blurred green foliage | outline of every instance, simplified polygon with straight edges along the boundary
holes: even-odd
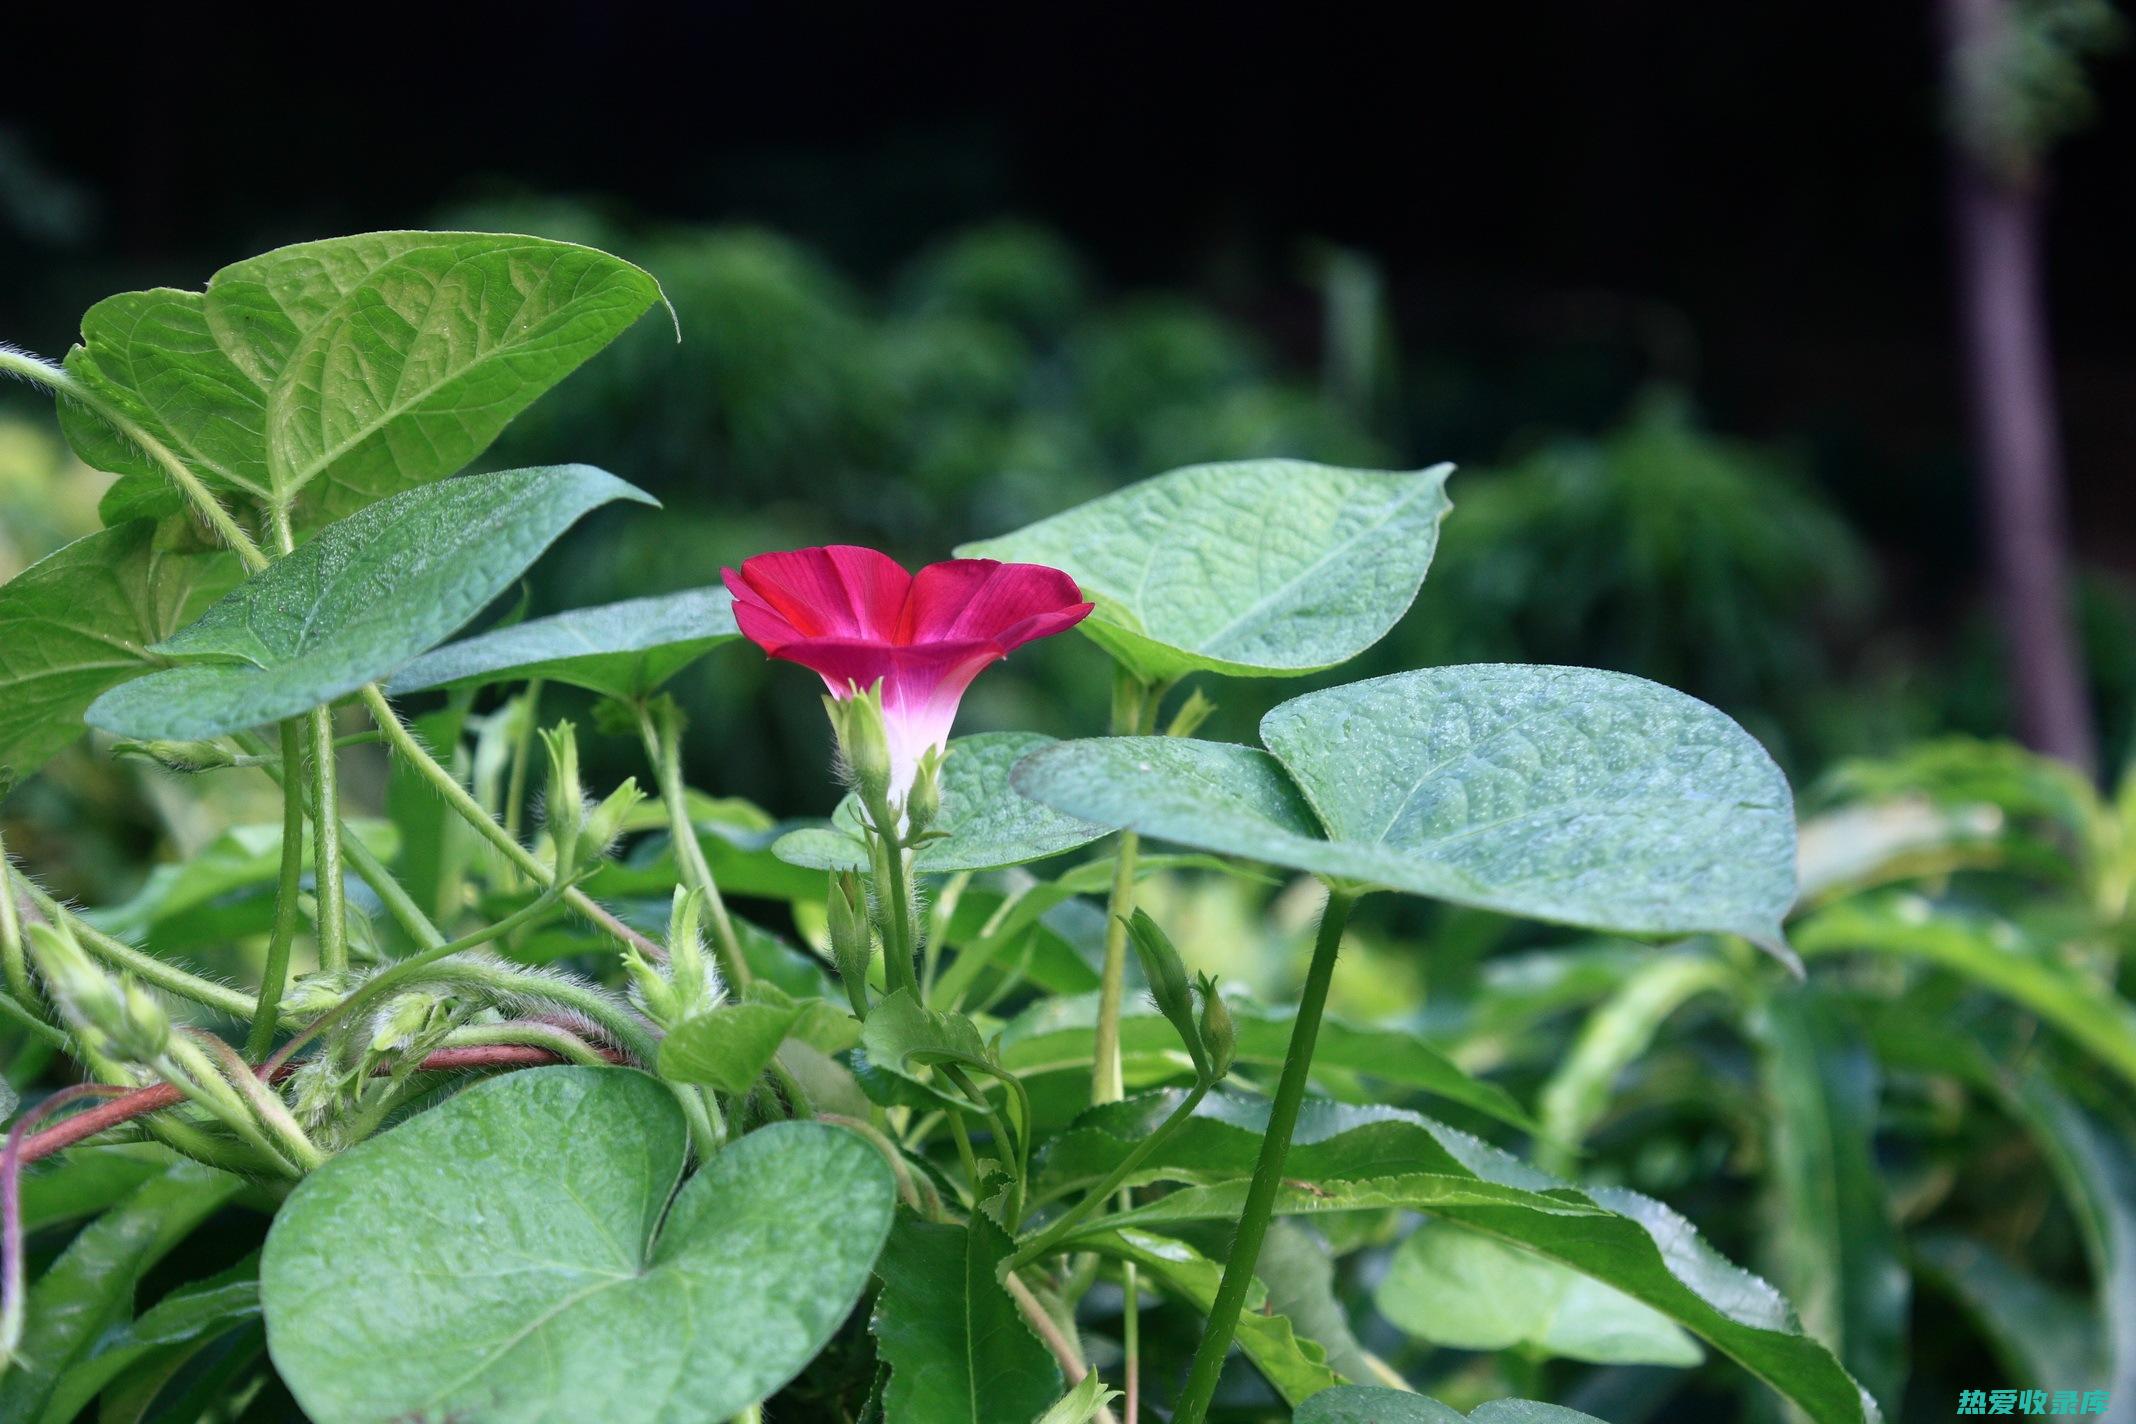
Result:
[[[1987,620],[1937,609],[1928,641],[1886,617],[1877,561],[1795,449],[1714,434],[1681,389],[1652,387],[1602,430],[1517,437],[1508,449],[1445,448],[1447,352],[1399,355],[1378,267],[1362,254],[1330,249],[1311,263],[1319,341],[1278,337],[1264,308],[1231,309],[1185,291],[1121,292],[1103,283],[1055,233],[1005,222],[952,233],[899,267],[859,282],[791,239],[753,227],[648,227],[573,199],[509,199],[440,212],[435,225],[528,232],[596,245],[637,261],[662,280],[675,318],[649,317],[512,426],[487,458],[493,467],[592,458],[661,496],[669,510],[659,521],[597,515],[536,572],[530,611],[539,613],[716,582],[719,568],[765,549],[837,541],[877,544],[912,564],[1186,462],[1274,455],[1389,468],[1459,460],[1438,561],[1412,614],[1352,674],[1462,661],[1551,661],[1628,670],[1701,695],[1752,727],[1799,780],[1841,757],[1886,751],[1940,730],[1993,734],[2008,724],[2001,663]],[[790,779],[818,762],[822,736],[813,704],[757,659],[713,658],[677,686],[695,724],[688,750],[701,783],[776,805],[826,810],[830,784]],[[0,574],[93,527],[93,501],[106,480],[66,456],[44,412],[0,418]],[[1070,732],[1103,718],[1105,694],[1071,646],[1038,647],[976,689],[964,725]],[[2094,576],[2081,603],[2111,765],[2116,764],[2136,699],[2136,598]],[[1241,687],[1211,734],[1248,736],[1258,691]]]

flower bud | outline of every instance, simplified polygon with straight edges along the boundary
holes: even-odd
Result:
[[[1235,1059],[1236,1048],[1235,1027],[1227,1006],[1220,995],[1215,978],[1204,975],[1198,978],[1197,987],[1201,995],[1202,1007],[1199,1029],[1202,1045],[1207,1058],[1207,1073],[1212,1082],[1227,1075]]]
[[[548,789],[544,805],[546,824],[554,847],[556,876],[560,880],[569,878],[575,866],[578,847],[586,819],[586,800],[579,774],[578,751],[573,724],[567,720],[540,731],[550,770]]]
[[[378,1053],[409,1050],[434,1029],[443,1027],[449,1010],[445,1000],[433,993],[413,991],[395,996],[375,1012],[372,1019],[371,1052]]]
[[[283,1010],[301,1019],[310,1019],[331,1011],[345,998],[354,986],[354,980],[349,976],[324,971],[303,976],[291,982],[284,991],[280,1005]]]
[[[167,1050],[172,1030],[171,1022],[161,1002],[149,991],[137,982],[127,978],[123,983],[125,1033],[122,1037],[125,1056],[135,1061],[146,1062],[161,1058]]]
[[[828,903],[828,929],[835,962],[856,1016],[864,1019],[868,1013],[867,978],[873,955],[873,941],[865,894],[856,871],[834,872],[830,877]]]
[[[852,787],[866,809],[878,819],[878,830],[895,830],[889,801],[892,768],[887,731],[883,720],[882,684],[878,681],[872,688],[844,699],[825,699],[836,732],[842,764]]]
[[[92,1053],[121,1062],[148,1063],[161,1056],[170,1039],[170,1023],[161,1006],[140,987],[115,980],[95,965],[65,925],[35,924],[27,927],[28,944],[49,992],[84,1047]]]
[[[590,869],[597,862],[607,857],[619,838],[630,814],[644,798],[633,777],[626,780],[584,817],[574,859],[577,866]]]
[[[1199,1072],[1207,1072],[1207,1062],[1196,1023],[1190,984],[1181,958],[1165,932],[1147,912],[1138,908],[1126,923],[1148,982],[1152,1001],[1177,1032]]]
[[[673,983],[633,947],[625,951],[623,965],[631,982],[631,996],[648,1018],[663,1028],[670,1028],[683,1018],[682,1002]]]
[[[931,746],[922,754],[906,804],[906,819],[908,832],[915,835],[927,831],[934,823],[940,814],[940,769],[947,752]]]
[[[668,950],[667,977],[676,995],[678,1014],[683,1017],[710,1009],[724,997],[725,990],[716,966],[708,958],[700,928],[704,897],[702,890],[677,888],[673,895],[666,942]]]

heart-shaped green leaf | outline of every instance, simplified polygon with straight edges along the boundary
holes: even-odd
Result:
[[[819,1351],[859,1298],[891,1224],[895,1186],[879,1154],[856,1135],[814,1123],[777,1124],[732,1142],[675,1193],[686,1155],[686,1124],[667,1087],[630,1069],[548,1068],[496,1077],[335,1158],[299,1186],[279,1212],[264,1252],[261,1280],[272,1358],[308,1416],[324,1424],[371,1424],[404,1417],[481,1419],[487,1424],[685,1424],[724,1419],[776,1391]]]
[[[391,493],[451,474],[477,456],[518,412],[620,333],[661,297],[656,281],[628,263],[586,247],[517,235],[389,231],[285,247],[224,268],[198,293],[162,289],[116,296],[91,308],[67,367],[77,378],[171,449],[211,486],[279,504],[305,496],[308,523],[335,518]],[[162,470],[93,413],[76,409],[65,416],[67,434],[84,460],[124,475],[122,509],[166,509]]]
[[[1007,1237],[984,1213],[974,1213],[967,1225],[924,1222],[905,1214],[898,1219],[876,1269],[883,1286],[870,1324],[890,1373],[883,1397],[885,1424],[1029,1424],[1059,1397],[1064,1383],[1052,1356],[1031,1331],[998,1279],[997,1270],[1011,1248]]]
[[[195,617],[236,583],[242,571],[229,553],[175,553],[163,547],[152,522],[131,521],[72,542],[0,585],[0,787],[11,773],[26,777],[83,733],[83,714],[100,694],[160,665],[150,647]]]
[[[1096,607],[1080,628],[1138,676],[1158,683],[1199,671],[1239,676],[1292,676],[1340,664],[1375,644],[1408,609],[1429,567],[1449,502],[1443,490],[1450,464],[1408,474],[1353,470],[1289,460],[1260,460],[1189,467],[1139,483],[1007,535],[963,546],[958,555],[1047,564],[1069,572]]]
[[[947,835],[924,845],[914,857],[915,870],[928,875],[1014,866],[1074,850],[1109,833],[1110,827],[1089,824],[1022,795],[1011,785],[1011,772],[1027,755],[1055,743],[1052,738],[1029,732],[994,732],[953,739],[941,772],[941,810],[933,828]],[[858,802],[850,795],[835,809],[831,827],[814,826],[787,833],[776,842],[773,852],[789,863],[813,869],[867,869]]]
[[[92,725],[137,738],[192,738],[218,735],[293,716],[390,674],[479,612],[581,515],[614,499],[655,502],[632,486],[589,465],[532,468],[447,481],[400,493],[336,523],[214,604],[195,622],[150,650],[185,664],[125,684],[97,699],[87,714]]]
[[[1036,753],[1013,774],[1018,790],[1067,813],[1184,845],[1266,861],[1363,887],[1378,886],[1542,920],[1647,937],[1708,931],[1738,934],[1786,956],[1779,923],[1794,898],[1794,819],[1786,779],[1760,746],[1729,718],[1697,700],[1641,679],[1586,669],[1484,664],[1399,674],[1309,694],[1273,708],[1260,728],[1270,751],[1180,738],[1108,738],[1065,743]]]
[[[1736,1360],[1822,1424],[1867,1424],[1876,1417],[1873,1404],[1828,1349],[1804,1333],[1790,1305],[1767,1282],[1721,1258],[1683,1217],[1653,1199],[1620,1188],[1574,1188],[1468,1134],[1399,1108],[1352,1106],[1310,1099],[1305,1102],[1285,1165],[1286,1187],[1277,1209],[1309,1213],[1329,1206],[1416,1206],[1438,1218],[1539,1254],[1649,1306]],[[1159,1180],[1195,1183],[1121,1219],[1140,1223],[1193,1215],[1215,1220],[1236,1219],[1269,1119],[1267,1101],[1212,1093],[1182,1127],[1143,1160],[1128,1184]],[[1047,1147],[1037,1181],[1042,1196],[1101,1178],[1149,1135],[1179,1101],[1165,1092],[1089,1109]],[[1068,1246],[1104,1250],[1104,1244],[1077,1236]],[[1502,1191],[1463,1192],[1452,1178]],[[1357,1193],[1329,1188],[1328,1183],[1356,1183]]]
[[[1524,1349],[1587,1362],[1687,1366],[1699,1364],[1704,1354],[1682,1330],[1658,1312],[1560,1264],[1445,1222],[1426,1221],[1402,1243],[1373,1297],[1382,1315],[1409,1335],[1440,1346],[1470,1350]]]
[[[568,612],[507,627],[438,648],[414,660],[395,677],[390,691],[401,695],[443,686],[470,687],[500,681],[542,678],[630,701],[641,700],[712,648],[738,637],[730,596],[723,588],[704,588]]]

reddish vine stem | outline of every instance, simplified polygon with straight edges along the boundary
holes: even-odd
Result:
[[[27,1165],[128,1121],[177,1105],[182,1099],[179,1091],[167,1084],[158,1084],[122,1093],[110,1101],[23,1139],[17,1164]],[[466,1071],[493,1068],[521,1068],[555,1065],[567,1060],[545,1049],[513,1045],[489,1045],[441,1049],[426,1056],[419,1065],[421,1071]],[[275,1064],[272,1072],[264,1074],[272,1081],[287,1075],[288,1064]],[[387,1073],[392,1065],[380,1064],[376,1072]]]

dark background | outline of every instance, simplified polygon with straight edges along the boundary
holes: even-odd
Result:
[[[428,225],[470,205],[562,194],[629,223],[758,223],[794,237],[861,284],[885,282],[941,233],[1010,215],[1059,230],[1112,291],[1183,290],[1250,327],[1284,360],[1310,371],[1324,330],[1312,264],[1333,243],[1377,262],[1409,392],[1383,445],[1401,464],[1503,462],[1549,436],[1601,432],[1655,379],[1688,393],[1710,429],[1778,448],[1830,497],[1878,556],[1878,627],[1938,656],[1985,626],[1982,552],[1956,343],[1934,16],[1925,6],[1620,2],[1598,5],[861,7],[730,3],[667,8],[583,4],[393,13],[353,28],[323,12],[162,11],[87,20],[59,11],[8,20],[13,56],[0,114],[0,335],[57,356],[96,297],[155,281],[196,287],[221,264],[286,241],[380,227]],[[2136,191],[2128,182],[2136,97],[2125,52],[2091,67],[2099,115],[2052,154],[2048,263],[2077,551],[2089,567],[2125,575],[2136,560],[2136,516],[2123,471],[2136,437],[2136,350],[2128,344]],[[718,471],[675,462],[623,472],[669,499],[717,483]],[[1936,715],[1965,725],[1962,695]],[[2004,715],[1988,696],[1974,722]]]

